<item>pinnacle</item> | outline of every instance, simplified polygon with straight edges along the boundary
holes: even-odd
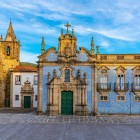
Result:
[[[16,35],[15,37],[14,31],[12,26],[12,22],[10,20],[10,22],[7,32],[5,39],[5,41],[15,41],[16,39]]]

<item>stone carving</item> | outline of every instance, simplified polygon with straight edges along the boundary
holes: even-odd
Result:
[[[23,109],[24,107],[24,96],[30,96],[31,98],[31,108],[33,108],[33,101],[34,89],[32,84],[31,86],[31,84],[28,80],[28,78],[26,82],[25,81],[23,86],[22,84],[21,91],[21,105]]]
[[[67,84],[69,83],[62,83],[61,85],[61,89],[64,90],[71,90],[73,88],[72,83]]]
[[[48,81],[47,85],[48,95],[47,114],[52,115],[56,115],[61,114],[61,92],[64,91],[72,91],[73,93],[73,102],[74,100],[73,107],[73,114],[80,115],[86,115],[87,113],[87,90],[86,73],[83,74],[83,78],[81,78],[81,74],[79,69],[77,72],[77,73],[76,77],[73,77],[72,72],[72,67],[69,67],[70,73],[70,80],[69,82],[65,82],[65,70],[68,69],[68,68],[64,66],[61,70],[62,75],[59,77],[57,76],[57,72],[55,69],[53,72],[53,76],[50,75],[50,73],[48,73]]]
[[[70,48],[69,46],[66,46],[64,51],[65,57],[70,57],[71,53]]]
[[[24,82],[24,87],[22,84],[21,91],[23,93],[32,93],[34,91],[33,84],[31,87],[31,84],[28,80],[28,78],[26,82]]]

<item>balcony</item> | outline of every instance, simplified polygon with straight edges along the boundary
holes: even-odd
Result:
[[[138,83],[132,83],[132,91],[135,92],[140,92],[140,84]]]
[[[124,92],[128,91],[129,87],[129,83],[114,83],[114,91],[119,92]]]
[[[97,91],[110,91],[111,89],[111,83],[97,83]]]

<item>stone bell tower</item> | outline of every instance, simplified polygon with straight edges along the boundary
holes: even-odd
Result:
[[[59,38],[58,51],[59,60],[62,61],[66,61],[75,60],[76,54],[76,48],[77,50],[76,46],[77,48],[76,43],[77,39],[76,38],[74,35],[74,31],[72,28],[72,32],[70,35],[69,31],[69,27],[72,26],[67,22],[68,23],[64,26],[67,28],[65,35],[63,32],[63,30],[62,28],[61,35]]]
[[[16,36],[13,29],[12,25],[11,21],[10,23],[4,40],[1,34],[0,41],[0,63],[1,61],[0,66],[1,67],[0,74],[0,81],[3,81],[1,82],[0,83],[0,88],[3,90],[1,91],[0,92],[0,107],[6,106],[7,108],[10,104],[10,69],[14,68],[15,66],[19,65],[20,51],[20,43],[19,39],[17,42]]]

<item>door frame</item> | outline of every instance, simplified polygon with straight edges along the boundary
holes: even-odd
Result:
[[[24,96],[24,109],[30,109],[31,107],[31,96]],[[30,97],[30,107],[29,108],[25,108],[25,97]]]
[[[73,93],[73,116],[75,113],[75,99],[76,97],[73,90],[60,90],[59,95],[58,99],[59,97],[59,113],[61,116],[61,95],[63,91],[67,91],[65,92],[70,91]]]
[[[61,97],[62,97],[62,92],[65,92],[67,94],[66,92],[71,92],[72,95],[72,114],[71,115],[73,115],[73,91],[71,91],[69,90],[69,91],[66,91],[64,90],[64,91],[61,91]],[[62,104],[61,104],[61,109],[62,109]],[[62,115],[62,110],[61,110],[61,115]],[[61,100],[61,103],[62,103],[62,100]],[[61,99],[63,99],[61,98]]]
[[[25,94],[22,93],[21,96],[21,106],[23,109],[27,109],[25,108],[24,107],[24,96],[30,96],[31,100],[31,105],[30,109],[33,109],[33,94],[27,94],[29,93]]]

